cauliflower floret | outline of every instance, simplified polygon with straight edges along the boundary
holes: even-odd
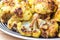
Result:
[[[52,12],[51,11],[48,6],[49,5],[43,2],[39,3],[38,2],[35,6],[35,10],[37,13],[44,14]]]
[[[15,14],[24,20],[30,20],[32,16],[32,14],[30,10],[27,10],[23,11],[22,8],[18,8],[15,10]]]
[[[14,10],[19,7],[20,7],[20,1],[22,0],[3,0],[4,6],[1,8],[5,11],[10,11],[12,13],[14,13]],[[11,10],[11,9],[12,9],[13,10]]]
[[[15,15],[12,13],[10,13],[11,7],[9,6],[3,6],[2,8],[1,6],[0,13],[1,22],[5,23],[9,20],[12,15]]]
[[[11,8],[10,6],[3,6],[2,8],[1,6],[0,13],[0,18],[1,22],[6,23],[7,23],[7,22],[11,17],[11,16],[15,14],[10,12]]]
[[[11,18],[13,14],[12,15],[9,11],[8,13],[6,12],[2,12],[0,15],[0,19],[2,23],[7,23],[7,21]]]
[[[41,36],[41,31],[42,30],[38,29],[37,25],[38,25],[36,21],[36,19],[33,24],[32,30],[33,28],[32,32],[32,36],[37,38]]]
[[[32,1],[31,0],[28,0],[29,4],[31,4],[31,7],[32,7],[32,11],[38,12],[36,13],[45,14],[47,13],[55,12],[57,8],[56,8],[56,5],[53,0],[32,0]],[[54,3],[54,4],[53,4]],[[54,5],[54,6],[53,6]]]
[[[9,19],[7,27],[10,29],[12,29],[13,25],[12,24],[16,23],[17,25],[18,21],[19,23],[21,19],[22,21],[22,19],[15,15],[13,16]]]
[[[33,18],[32,18],[32,20],[29,21],[26,21],[24,22],[23,20],[22,25],[21,26],[18,26],[18,28],[17,28],[19,32],[21,35],[25,35],[25,36],[33,36],[33,37],[39,37],[41,35],[41,31],[37,28],[36,20],[38,18],[38,14],[34,14]],[[36,32],[34,32],[36,30]],[[38,31],[38,34],[37,34]],[[37,28],[37,29],[36,28]],[[27,35],[26,35],[27,34]]]
[[[39,27],[38,25],[39,29],[41,29],[42,33],[41,36],[44,37],[55,37],[56,36],[56,32],[58,32],[58,25],[56,21],[52,20],[48,21],[43,21],[45,20],[38,19],[38,23]]]
[[[22,25],[21,23],[18,23],[17,27],[18,26],[17,28],[20,34],[23,35],[27,36],[31,36],[31,28],[29,27],[30,23],[31,22],[22,22]],[[21,26],[19,25],[21,24]]]

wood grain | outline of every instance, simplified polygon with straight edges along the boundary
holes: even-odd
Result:
[[[0,40],[24,40],[22,39],[16,38],[8,35],[4,33],[1,31],[0,32]]]

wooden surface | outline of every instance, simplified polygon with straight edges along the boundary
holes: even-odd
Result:
[[[0,32],[0,40],[23,40],[21,39],[20,39],[10,36],[6,34],[1,31]]]

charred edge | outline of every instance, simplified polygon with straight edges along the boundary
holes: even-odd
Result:
[[[14,13],[21,18],[24,17],[22,15],[23,13],[21,8],[17,8],[19,9],[15,9]]]

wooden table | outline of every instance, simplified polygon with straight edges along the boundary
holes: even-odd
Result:
[[[4,33],[1,31],[0,32],[0,40],[22,40],[24,39],[19,39],[8,35]]]

